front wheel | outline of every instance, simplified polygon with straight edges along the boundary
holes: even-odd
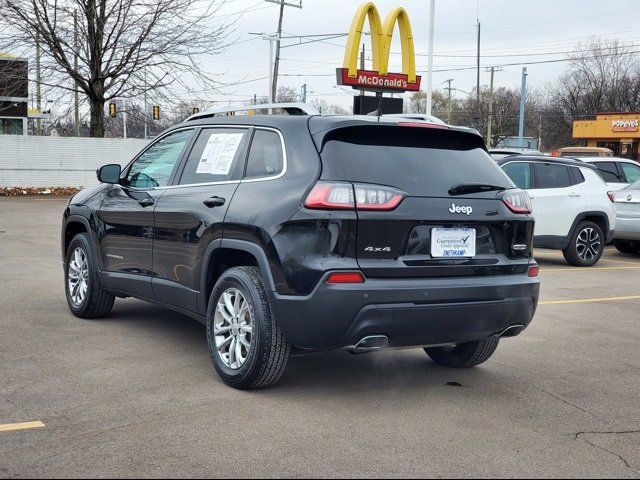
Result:
[[[65,278],[65,291],[68,305],[71,311],[76,316],[84,319],[105,317],[111,312],[115,299],[114,295],[104,290],[95,260],[93,256],[89,237],[85,232],[75,236],[70,243],[66,254],[64,270]]]
[[[481,364],[485,362],[493,355],[497,348],[499,343],[499,338],[490,338],[485,340],[469,342],[451,347],[436,347],[424,349],[428,356],[436,363],[444,366],[456,368],[470,368]]]
[[[569,245],[563,252],[565,258],[568,263],[574,266],[581,267],[590,267],[596,264],[601,258],[604,252],[604,246],[605,244],[603,230],[596,224],[589,221],[583,221],[578,226],[571,237]]]
[[[629,241],[615,240],[614,243],[615,248],[620,252],[626,254],[632,254],[640,252],[640,242],[636,241]]]
[[[278,381],[284,373],[290,353],[290,347],[280,329],[272,310],[260,271],[254,267],[235,267],[223,273],[214,288],[210,297],[207,316],[207,333],[209,352],[215,368],[222,380],[231,387],[243,390],[248,390],[268,387]]]

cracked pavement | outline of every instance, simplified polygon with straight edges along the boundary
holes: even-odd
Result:
[[[475,370],[455,371],[433,365],[421,351],[401,351],[355,356],[340,352],[292,359],[282,382],[270,390],[248,393],[231,390],[219,381],[208,358],[204,327],[189,318],[134,300],[119,300],[108,320],[84,321],[71,316],[65,304],[58,242],[60,216],[66,200],[49,198],[0,198],[0,307],[0,370],[0,424],[42,420],[45,428],[0,433],[0,478],[49,477],[405,477],[640,478],[640,301],[631,299],[591,303],[541,305],[533,325],[518,338],[503,341],[493,359]],[[553,252],[541,252],[542,302],[640,295],[640,258],[607,251],[601,270],[572,270]]]

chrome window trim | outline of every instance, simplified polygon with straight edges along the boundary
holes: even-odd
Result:
[[[141,151],[123,168],[123,172],[128,170],[133,163],[150,148],[167,136],[185,130],[194,130],[212,128],[220,128],[239,129],[250,130],[248,129],[271,131],[279,135],[281,142],[283,154],[283,167],[281,172],[277,175],[246,179],[233,180],[214,182],[207,182],[188,184],[162,186],[151,188],[144,188],[126,187],[132,190],[139,191],[158,191],[182,188],[198,186],[209,186],[259,182],[275,180],[283,177],[288,172],[288,157],[285,144],[284,137],[281,131],[272,127],[261,127],[250,125],[235,125],[208,124],[204,125],[189,125],[166,132],[152,141]]]
[[[260,182],[276,180],[283,177],[287,173],[288,167],[288,158],[283,133],[277,129],[270,127],[256,127],[249,125],[217,125],[199,125],[198,127],[202,129],[212,128],[229,128],[263,130],[275,132],[279,135],[282,147],[283,155],[283,166],[282,170],[279,174],[272,176],[259,177],[255,178],[214,182],[207,182],[188,184],[175,185],[160,187],[156,187],[150,190],[166,190],[199,186],[210,186]],[[194,127],[185,127],[189,129]]]

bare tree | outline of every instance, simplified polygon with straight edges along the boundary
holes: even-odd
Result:
[[[544,120],[542,137],[547,148],[554,148],[576,143],[572,136],[573,121],[593,117],[599,112],[612,111],[635,111],[640,109],[640,60],[637,54],[637,48],[617,41],[604,41],[595,39],[588,43],[578,45],[571,57],[570,69],[560,77],[556,85],[548,92],[543,111]]]
[[[218,84],[199,67],[199,58],[205,55],[218,53],[223,47],[230,26],[223,22],[215,23],[216,14],[225,0],[0,0],[0,49],[21,53],[32,52],[38,42],[42,48],[41,71],[44,85],[73,92],[77,88],[86,97],[90,110],[90,136],[103,137],[105,132],[104,105],[112,99],[140,97],[146,93],[171,101],[172,89],[189,91],[196,83],[199,87],[214,88]]]

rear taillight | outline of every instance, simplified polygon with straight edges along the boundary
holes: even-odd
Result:
[[[392,187],[362,184],[353,184],[342,182],[318,182],[309,193],[305,202],[305,207],[313,209],[349,209],[386,211],[395,209],[405,197],[405,193]]]
[[[610,190],[607,194],[611,202],[614,203],[616,202],[616,199],[615,192],[611,191]]]
[[[506,191],[502,195],[502,201],[513,213],[522,214],[532,214],[532,205],[528,193],[522,190],[515,189]]]
[[[540,270],[538,265],[533,265],[535,266],[530,266],[528,272],[528,276],[532,278],[535,278],[539,276],[539,272]]]
[[[350,183],[332,182],[318,182],[309,193],[305,202],[305,207],[313,209],[320,209],[353,210],[355,206],[353,187]]]
[[[328,275],[326,282],[328,284],[337,284],[364,283],[365,280],[363,274],[357,271],[345,271],[341,272],[335,272]]]

